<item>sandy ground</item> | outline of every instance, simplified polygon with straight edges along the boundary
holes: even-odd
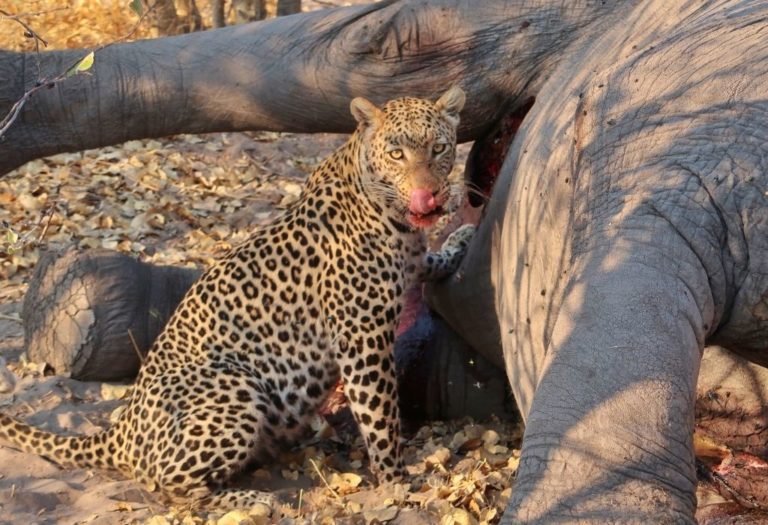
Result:
[[[413,475],[410,485],[378,490],[371,482],[361,455],[362,443],[351,428],[337,434],[327,427],[325,433],[285,454],[277,464],[245,473],[237,484],[276,492],[284,504],[282,523],[378,523],[408,524],[437,523],[447,515],[483,515],[490,519],[480,522],[491,523],[498,517],[508,494],[508,488],[519,452],[511,446],[519,442],[519,430],[498,422],[479,425],[465,421],[450,424],[438,423],[424,427],[410,440],[407,452]],[[0,450],[0,523],[17,524],[229,523],[221,520],[223,512],[194,512],[182,507],[170,507],[138,484],[111,472],[61,468],[45,459],[3,446]],[[105,400],[106,391],[101,383],[76,381],[60,376],[45,376],[24,371],[13,393],[0,397],[0,408],[48,431],[72,433],[92,433],[108,424],[110,414],[124,402],[120,400]],[[20,327],[4,327],[4,336],[3,355],[18,353],[22,341]],[[11,357],[11,368],[18,370],[21,365]],[[348,483],[338,475],[353,477]]]

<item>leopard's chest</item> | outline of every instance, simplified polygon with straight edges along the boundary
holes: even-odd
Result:
[[[387,228],[385,223],[327,225],[321,209],[315,221],[295,219],[256,233],[250,240],[207,271],[188,293],[156,345],[159,360],[170,362],[197,359],[234,359],[244,362],[260,374],[284,375],[305,370],[305,363],[315,363],[325,371],[333,368],[326,355],[339,331],[334,321],[344,318],[362,318],[361,329],[395,323],[405,290],[414,283],[425,251],[425,244],[421,234],[404,235]]]

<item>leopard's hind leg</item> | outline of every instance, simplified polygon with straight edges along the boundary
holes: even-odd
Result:
[[[138,417],[132,423],[131,441],[139,448],[134,454],[141,458],[136,464],[136,478],[155,486],[173,500],[184,501],[204,507],[228,510],[264,504],[274,510],[276,501],[270,494],[254,490],[226,489],[226,484],[249,464],[266,440],[264,434],[269,406],[257,380],[239,370],[207,363],[204,368],[193,365],[186,365],[175,370],[167,370],[147,384],[146,391],[135,407],[129,407]]]

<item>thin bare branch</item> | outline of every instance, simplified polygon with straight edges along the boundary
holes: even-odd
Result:
[[[33,12],[20,13],[14,14],[10,14],[0,9],[0,20],[7,18],[13,19],[18,18],[26,18],[38,16],[55,12],[69,9],[69,6],[64,6]]]
[[[11,14],[1,9],[0,10],[0,20],[9,20],[14,21],[22,26],[25,30],[25,36],[35,39],[37,46],[37,42],[41,43],[47,48],[48,42],[42,37],[23,20],[22,17],[32,15],[27,15],[21,14],[17,15]],[[65,8],[57,8],[56,10],[67,9]]]
[[[100,45],[74,61],[60,73],[54,76],[43,78],[38,78],[34,86],[27,90],[0,122],[0,140],[15,121],[25,105],[36,92],[44,88],[52,88],[58,83],[72,75],[71,71],[75,68],[91,53],[95,54],[115,44],[127,40],[132,37],[146,17],[154,10],[157,3],[154,4],[143,12],[137,21],[127,33],[121,37],[108,43]],[[14,20],[21,15],[9,15],[0,10],[0,14]],[[22,21],[18,20],[25,28],[29,27]],[[27,30],[34,35],[35,33],[30,29]],[[40,41],[47,45],[44,40],[40,39]],[[36,43],[39,37],[35,37]]]
[[[40,58],[39,60],[40,46],[41,42],[45,48],[48,46],[48,42],[27,23],[22,19],[53,12],[69,9],[69,6],[27,13],[12,14],[4,10],[0,10],[0,20],[9,20],[14,21],[21,25],[25,31],[24,35],[34,40],[38,79],[42,77]]]

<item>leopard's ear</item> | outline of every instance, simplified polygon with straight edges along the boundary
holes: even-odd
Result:
[[[350,111],[358,123],[368,125],[372,124],[381,119],[383,112],[371,102],[366,99],[361,97],[357,97],[352,100],[350,104]]]
[[[435,109],[439,112],[450,122],[455,126],[458,126],[459,122],[459,114],[464,106],[466,98],[464,91],[459,86],[453,86],[440,97],[435,104]]]

